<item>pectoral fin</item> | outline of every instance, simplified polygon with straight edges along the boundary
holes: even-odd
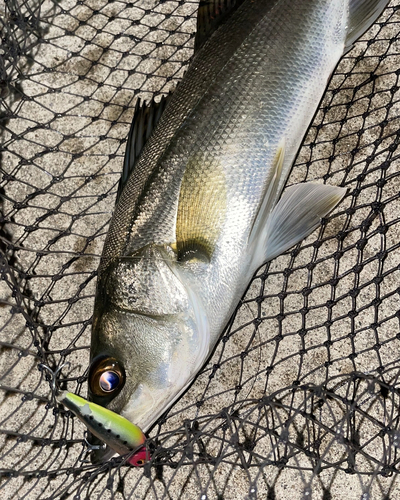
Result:
[[[193,157],[188,162],[182,182],[179,199],[176,223],[176,245],[171,245],[177,252],[179,262],[197,257],[201,254],[209,260],[214,252],[214,247],[219,235],[223,221],[226,215],[226,181],[224,171],[218,163],[208,161],[200,157]]]
[[[312,183],[303,183],[291,187],[287,189],[278,203],[265,221],[263,232],[259,228],[257,241],[253,240],[253,259],[254,270],[267,261],[271,260],[302,240],[320,224],[321,219],[329,213],[341,200],[348,191],[344,188]]]
[[[270,178],[267,179],[267,184],[263,194],[263,201],[256,216],[250,233],[249,242],[249,246],[253,247],[254,242],[258,241],[265,230],[265,225],[272,210],[274,202],[279,194],[278,190],[285,158],[285,141],[282,140],[278,148],[273,162],[272,163]]]

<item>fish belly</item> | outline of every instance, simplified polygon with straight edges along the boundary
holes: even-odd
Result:
[[[346,34],[347,10],[344,1],[317,1],[309,2],[288,0],[277,2],[276,12],[270,12],[256,24],[240,46],[225,65],[218,78],[213,81],[186,121],[164,158],[167,164],[175,164],[195,158],[193,185],[209,183],[207,190],[215,197],[209,204],[220,202],[221,192],[215,186],[224,186],[225,216],[210,265],[194,270],[196,284],[201,290],[201,296],[206,308],[210,326],[211,350],[255,270],[248,247],[249,232],[265,195],[266,188],[271,181],[272,167],[278,151],[281,147],[285,154],[277,189],[269,195],[274,198],[272,205],[277,202],[290,170],[291,166],[333,71],[343,52]],[[204,166],[213,171],[214,175],[204,176]]]

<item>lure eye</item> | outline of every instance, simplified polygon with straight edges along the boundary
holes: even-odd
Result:
[[[123,387],[125,380],[125,374],[122,367],[115,358],[109,357],[102,357],[94,360],[89,371],[89,383],[92,393],[99,396],[108,396],[118,391]]]
[[[145,447],[142,447],[141,449],[130,458],[128,459],[128,463],[134,466],[140,467],[144,465],[150,460],[150,455],[148,451]]]

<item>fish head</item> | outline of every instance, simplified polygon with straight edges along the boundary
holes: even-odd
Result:
[[[192,283],[189,287],[187,277],[177,263],[172,261],[163,251],[150,247],[130,258],[119,259],[100,279],[96,295],[91,346],[91,363],[89,373],[89,399],[123,416],[146,432],[163,412],[171,405],[190,383],[207,356],[209,348],[209,336],[206,315]]]

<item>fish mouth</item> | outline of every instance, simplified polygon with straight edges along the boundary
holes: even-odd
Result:
[[[105,463],[115,456],[120,456],[117,452],[107,445],[102,441],[92,434],[88,433],[87,440],[89,444],[89,450],[91,446],[92,447],[90,456],[90,460],[93,465],[97,465]],[[132,464],[132,459],[136,457],[138,453],[144,454],[145,458],[146,456],[145,462],[149,461],[151,455],[144,444],[128,461],[131,465],[145,465],[143,464]]]
[[[156,406],[156,400],[150,389],[144,384],[140,384],[136,390],[132,395],[127,405],[118,413],[125,418],[139,427],[144,433],[148,430],[154,420],[152,416],[156,418],[164,411],[160,410],[158,414],[154,415],[154,411]],[[89,447],[93,447],[90,457],[92,464],[100,464],[106,462],[114,456],[118,456],[118,453],[93,434],[88,433],[88,439]],[[165,404],[162,399],[161,407]],[[160,391],[160,398],[163,391]]]

